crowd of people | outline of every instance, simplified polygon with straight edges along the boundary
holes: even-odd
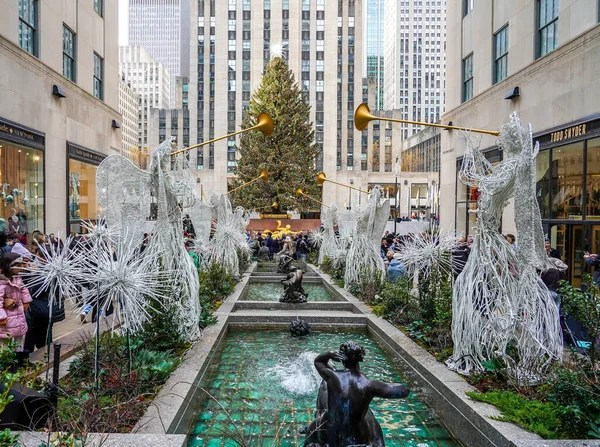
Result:
[[[51,251],[50,245],[58,246],[61,242],[54,234],[47,235],[36,229],[31,235],[31,239],[27,245],[27,235],[22,235],[16,232],[0,232],[0,344],[6,344],[9,338],[13,339],[17,346],[17,352],[30,352],[43,347],[50,343],[49,335],[53,324],[62,321],[65,317],[64,308],[57,303],[53,307],[52,317],[50,317],[50,290],[37,286],[26,287],[20,274],[35,257],[44,257],[46,253]]]
[[[252,231],[247,233],[247,240],[253,256],[262,261],[269,261],[276,260],[283,255],[289,256],[298,261],[306,262],[308,254],[311,249],[308,238],[308,234],[299,233],[287,235],[283,233],[281,237],[273,238],[273,234],[270,232],[263,234]]]

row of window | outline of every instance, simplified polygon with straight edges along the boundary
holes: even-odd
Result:
[[[38,0],[19,0],[19,44],[24,50],[37,57],[39,53],[37,39],[38,7]],[[76,81],[76,35],[70,28],[63,24],[63,75],[68,79],[74,82]],[[98,99],[103,100],[103,60],[99,55],[94,52],[93,93]],[[94,9],[99,15],[103,16],[103,0],[94,0]]]
[[[555,50],[558,45],[558,12],[559,0],[536,0],[537,19],[536,56],[539,58]],[[493,56],[494,60],[493,67],[493,84],[497,83],[505,79],[508,75],[508,35],[509,27],[508,24],[494,34],[493,43],[494,43]],[[463,59],[462,68],[462,98],[463,102],[467,101],[473,97],[473,53]],[[474,0],[464,0],[463,7],[463,14],[466,15],[474,8]]]

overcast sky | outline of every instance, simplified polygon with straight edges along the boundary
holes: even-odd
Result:
[[[120,46],[126,46],[128,43],[128,11],[127,7],[128,1],[126,0],[119,0],[119,37],[118,41]]]

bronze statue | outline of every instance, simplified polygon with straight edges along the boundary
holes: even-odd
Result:
[[[306,336],[310,334],[311,328],[308,322],[307,322],[298,318],[292,321],[290,325],[289,329],[292,335],[297,336]]]
[[[289,274],[290,273],[291,265],[293,258],[287,255],[281,255],[279,263],[277,269],[277,273]]]
[[[305,303],[308,299],[308,294],[303,290],[302,284],[303,272],[295,267],[290,267],[290,271],[282,282],[284,289],[278,301],[288,303]]]
[[[330,352],[319,355],[314,362],[316,368],[323,380],[319,389],[315,419],[305,430],[307,447],[341,447],[345,446],[366,447],[384,447],[385,443],[381,427],[368,406],[374,397],[390,398],[395,399],[408,397],[409,391],[404,385],[387,383],[369,379],[360,372],[358,363],[364,359],[365,351],[358,343],[348,342],[341,345],[339,352]],[[329,360],[342,362],[344,369],[335,371],[329,364]]]

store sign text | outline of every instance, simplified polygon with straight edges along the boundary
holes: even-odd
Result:
[[[580,125],[574,126],[558,131],[551,133],[550,140],[551,143],[561,142],[567,140],[578,137],[586,135],[586,124],[582,124]]]

